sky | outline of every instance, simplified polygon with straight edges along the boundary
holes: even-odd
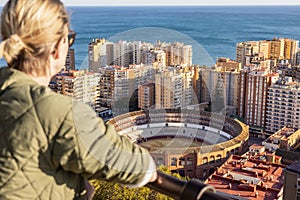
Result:
[[[298,0],[153,0],[149,1],[141,0],[61,0],[64,4],[68,6],[73,5],[81,5],[90,6],[94,5],[105,6],[119,6],[121,5],[126,6],[137,5],[141,6],[146,5],[183,5],[181,6],[188,5],[300,5],[300,1]],[[0,5],[1,5],[5,4],[8,0],[0,0]]]

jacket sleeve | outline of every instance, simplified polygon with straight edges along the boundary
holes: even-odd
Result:
[[[67,115],[59,130],[54,142],[52,158],[56,166],[61,166],[64,170],[82,174],[84,176],[89,179],[100,179],[110,181],[119,182],[130,186],[137,187],[142,186],[147,183],[156,169],[155,165],[151,156],[146,150],[137,145],[132,143],[127,137],[120,136],[112,125],[105,125],[101,119],[97,117],[94,111],[87,105],[80,103],[73,102],[73,109]]]

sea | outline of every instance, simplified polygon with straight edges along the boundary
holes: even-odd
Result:
[[[300,6],[111,6],[104,6],[102,7],[67,7],[71,20],[71,28],[77,32],[76,43],[72,46],[75,50],[76,69],[84,69],[88,67],[88,44],[95,38],[104,38],[109,41],[116,42],[120,40],[133,41],[142,41],[154,43],[158,41],[165,42],[182,42],[193,46],[193,64],[206,65],[210,66],[214,64],[219,57],[227,57],[235,60],[236,44],[243,41],[260,40],[269,40],[275,38],[289,38],[300,40]],[[0,66],[6,65],[3,59],[0,62]]]

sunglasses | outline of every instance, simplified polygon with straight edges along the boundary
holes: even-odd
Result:
[[[74,44],[76,36],[76,32],[72,30],[69,30],[68,37],[68,42],[70,48],[73,44]]]

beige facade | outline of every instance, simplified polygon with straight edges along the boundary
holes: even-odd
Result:
[[[144,85],[139,86],[138,91],[138,107],[143,110],[147,110],[154,107],[155,105],[155,84],[153,83],[149,83]]]
[[[161,72],[160,74],[156,74],[155,77],[155,108],[159,109],[162,108],[180,108],[184,105],[182,105],[183,100],[183,93],[182,88],[183,82],[181,78],[181,74],[177,73],[175,69],[171,70],[170,68],[170,70]]]
[[[236,57],[237,61],[241,63],[242,67],[251,65],[252,64],[259,66],[262,61],[269,60],[274,60],[268,64],[270,64],[269,68],[270,67],[275,66],[278,61],[282,60],[286,60],[289,64],[295,65],[296,64],[299,42],[300,41],[286,38],[275,38],[271,40],[251,41],[243,42],[236,44]]]
[[[110,64],[111,60],[113,59],[111,53],[111,44],[113,44],[109,42],[104,39],[93,39],[93,40],[89,45],[88,50],[89,70],[93,72],[98,72],[99,68],[104,67],[109,64]]]
[[[224,101],[224,105],[227,110],[231,114],[235,115],[238,107],[239,85],[239,80],[240,74],[239,72],[240,68],[240,64],[236,62],[228,60],[223,61],[219,60],[218,61],[215,68],[202,67],[198,70],[200,81],[196,84],[200,84],[200,91],[197,93],[200,93],[200,102],[208,102],[212,100],[212,98],[220,98],[216,96],[216,91],[219,90],[219,94],[223,96]]]
[[[280,148],[281,149],[291,151],[289,150],[293,150],[293,148],[299,144],[300,140],[300,129],[296,130],[297,129],[284,127],[283,128],[279,130],[275,133],[270,136],[265,140],[261,143],[270,151],[274,151]]]
[[[159,109],[162,108],[180,108],[188,106],[194,104],[193,98],[196,98],[195,93],[193,89],[194,69],[193,67],[179,67],[177,68],[169,68],[155,75],[155,107]]]
[[[217,61],[215,67],[219,70],[217,71],[226,72],[238,72],[240,71],[242,67],[241,68],[241,63],[240,63],[236,61],[234,61],[228,58],[221,58],[217,59]]]

